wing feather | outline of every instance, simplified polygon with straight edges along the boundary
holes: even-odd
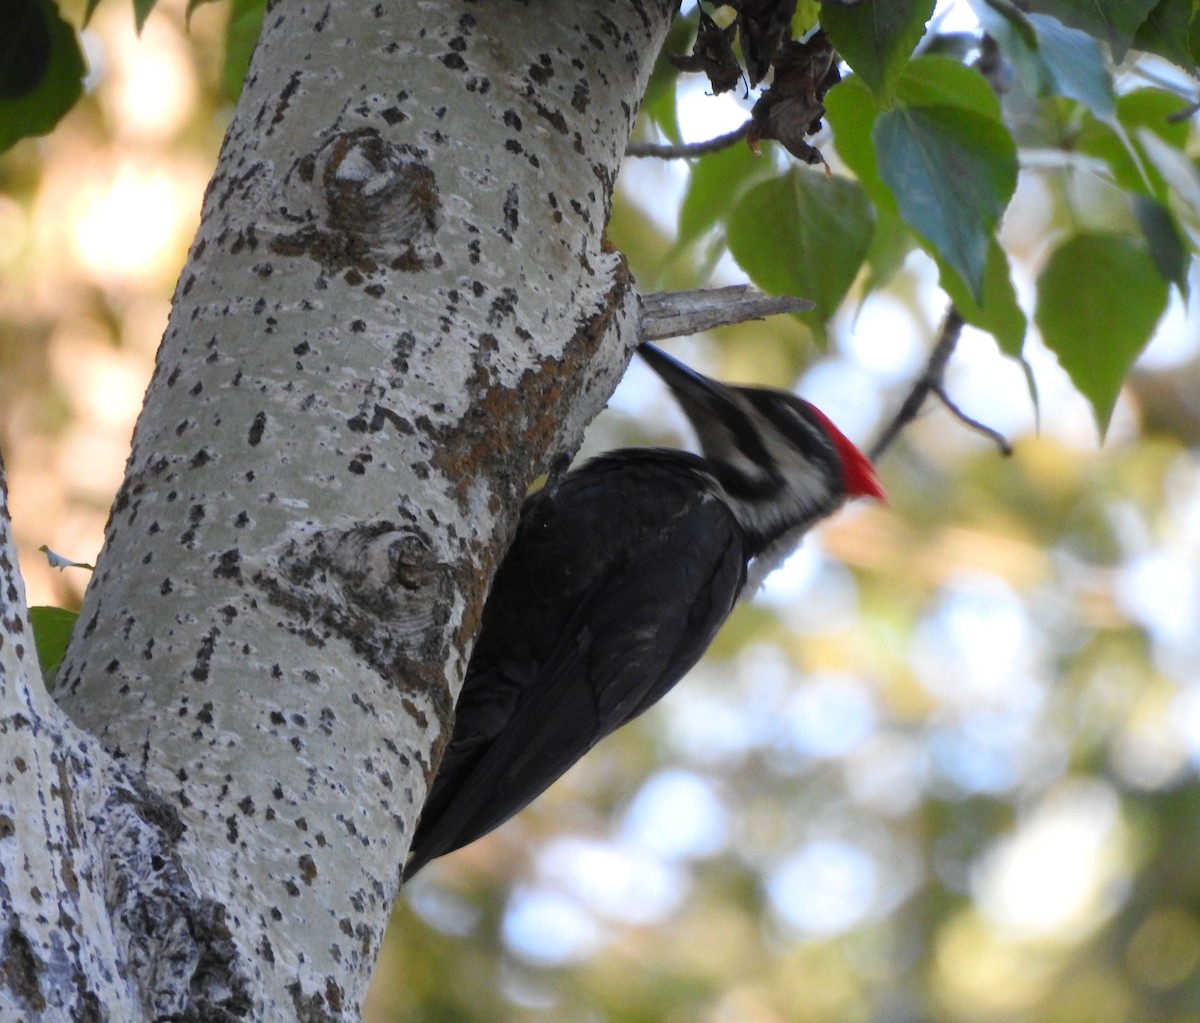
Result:
[[[598,741],[658,701],[700,657],[732,608],[746,575],[741,533],[724,504],[712,497],[707,481],[685,453],[657,452],[653,464],[600,458],[566,477],[552,494],[535,495],[525,507],[514,544],[497,574],[456,712],[456,725],[415,836],[407,877],[429,860],[475,840],[525,807]]]

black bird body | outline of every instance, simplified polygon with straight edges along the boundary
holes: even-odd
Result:
[[[867,462],[815,409],[785,392],[724,387],[643,345],[643,355],[675,391],[700,435],[707,457],[660,448],[626,449],[598,456],[526,500],[513,543],[497,571],[456,710],[456,722],[413,841],[406,879],[432,859],[481,837],[527,805],[598,741],[654,704],[701,658],[746,585],[749,565],[791,552],[803,530],[858,492],[882,495]],[[819,465],[812,480],[781,483],[756,405],[780,403],[786,416],[801,416],[803,425],[785,421],[785,428],[810,431],[800,449],[816,443],[792,468]],[[747,450],[765,475],[739,462]]]

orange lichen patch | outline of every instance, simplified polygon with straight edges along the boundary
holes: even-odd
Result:
[[[493,475],[505,482],[510,497],[524,496],[532,480],[544,470],[560,432],[564,408],[577,398],[586,380],[587,366],[606,337],[635,283],[623,259],[600,308],[581,323],[559,358],[541,360],[536,369],[526,371],[517,387],[498,385],[490,368],[481,360],[466,385],[473,406],[459,428],[438,435],[433,465],[457,483],[456,497],[465,509],[470,482]],[[480,351],[487,351],[496,341],[488,335],[480,338]],[[506,424],[512,424],[511,434],[503,430]]]

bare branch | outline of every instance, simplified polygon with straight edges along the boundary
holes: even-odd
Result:
[[[728,133],[703,142],[674,144],[638,143],[632,142],[626,145],[625,155],[631,157],[651,157],[661,159],[680,159],[703,156],[724,149],[746,137],[752,122],[748,120],[738,128]]]
[[[721,288],[655,293],[643,296],[640,341],[650,341],[692,334],[716,327],[759,319],[778,314],[806,312],[815,308],[815,302],[789,296],[768,296],[746,284]]]

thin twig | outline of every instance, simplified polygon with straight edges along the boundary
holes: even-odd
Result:
[[[991,439],[1005,456],[1013,454],[1011,444],[999,432],[964,413],[949,397],[943,384],[946,368],[960,337],[965,321],[952,303],[943,321],[939,336],[921,375],[914,384],[898,411],[870,450],[871,460],[878,459],[891,445],[906,426],[917,418],[926,400],[931,394],[937,397],[949,411],[965,425]]]
[[[1190,103],[1182,109],[1167,116],[1166,121],[1173,124],[1189,120],[1195,114],[1200,111],[1200,101],[1195,101]]]
[[[957,344],[964,322],[957,309],[951,304],[943,322],[938,340],[932,351],[922,374],[915,383],[896,414],[870,450],[870,456],[873,461],[883,455],[908,424],[915,420],[930,392],[941,385],[946,366]]]
[[[638,143],[630,142],[625,149],[626,156],[635,157],[651,157],[661,159],[680,159],[703,156],[727,148],[745,137],[752,122],[748,119],[742,126],[728,133],[703,142],[674,144]]]
[[[1012,444],[998,431],[975,419],[967,414],[948,397],[943,384],[940,383],[931,390],[941,401],[945,408],[966,426],[990,439],[994,442],[1005,457],[1011,456],[1013,452]]]

